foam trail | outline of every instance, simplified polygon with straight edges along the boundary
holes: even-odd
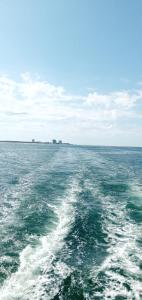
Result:
[[[79,188],[75,180],[72,185],[69,189],[69,191],[65,198],[62,201],[60,206],[53,207],[54,211],[57,215],[58,219],[56,226],[47,236],[40,237],[38,244],[34,247],[29,245],[21,252],[20,257],[20,263],[18,271],[12,275],[9,279],[6,280],[0,290],[0,300],[12,300],[17,299],[26,300],[31,299],[35,300],[42,299],[51,299],[58,292],[59,286],[62,281],[72,270],[64,263],[56,259],[56,255],[62,248],[64,244],[64,238],[68,233],[74,220],[75,214],[73,203],[77,200],[75,196],[78,189]]]
[[[141,250],[138,246],[137,241],[141,236],[142,226],[131,222],[131,221],[126,214],[125,204],[119,203],[115,203],[115,207],[109,196],[106,200],[105,198],[106,203],[104,204],[108,215],[104,217],[104,230],[107,234],[109,243],[110,245],[108,249],[108,255],[100,267],[97,268],[95,265],[92,271],[91,276],[93,279],[94,283],[97,288],[94,294],[95,297],[101,297],[97,299],[109,299],[113,300],[118,297],[130,300],[134,299],[136,300],[140,300],[142,296],[141,275],[142,275],[140,267],[142,257],[141,256]]]

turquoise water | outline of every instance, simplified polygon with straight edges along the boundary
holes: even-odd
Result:
[[[130,148],[75,146],[36,144],[24,144],[0,143],[0,150],[0,276],[0,300],[53,300],[113,299],[117,300],[128,299],[142,300],[142,148]]]

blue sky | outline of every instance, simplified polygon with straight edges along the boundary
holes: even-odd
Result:
[[[141,138],[142,120],[142,103],[141,99],[142,89],[142,61],[141,57],[142,49],[142,39],[141,35],[142,21],[142,0],[133,1],[127,0],[74,0],[70,1],[62,0],[26,0],[22,1],[16,0],[0,0],[0,7],[0,120],[1,128],[0,139],[30,139],[34,137],[38,139],[47,140],[53,137],[66,140],[75,143],[87,144],[130,145],[142,146]]]

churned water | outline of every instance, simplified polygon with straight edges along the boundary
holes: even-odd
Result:
[[[138,300],[142,299],[142,148],[89,147],[85,146],[29,144],[0,143],[0,300],[64,300],[111,299],[120,300],[125,299]]]

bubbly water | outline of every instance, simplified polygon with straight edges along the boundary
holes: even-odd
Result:
[[[138,300],[142,299],[142,148],[91,147],[83,146],[35,144],[0,143],[0,150],[0,288],[0,300],[62,300],[113,299],[120,300],[125,299]]]

